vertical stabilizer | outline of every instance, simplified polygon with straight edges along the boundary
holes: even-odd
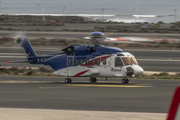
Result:
[[[24,38],[20,39],[22,38],[18,38],[17,43],[20,43],[21,47],[23,47],[29,57],[36,57],[37,56],[35,52],[28,39],[26,38]]]

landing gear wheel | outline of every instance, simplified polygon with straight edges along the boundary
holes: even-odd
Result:
[[[96,77],[90,77],[90,81],[91,83],[95,83],[97,81]]]
[[[91,78],[90,77],[90,82],[93,83],[95,81]]]
[[[127,82],[125,81],[127,80],[123,79],[121,80],[122,84],[125,84]]]
[[[94,84],[97,80],[96,77],[94,77]]]
[[[122,84],[128,84],[129,82],[129,80],[127,79],[122,79],[121,83],[122,81]]]
[[[129,82],[128,78],[127,80],[126,78],[126,84],[130,83]]]
[[[65,83],[71,83],[73,81],[69,78],[66,78],[65,81]]]

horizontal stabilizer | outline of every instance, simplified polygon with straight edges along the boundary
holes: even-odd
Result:
[[[29,62],[33,62],[33,60],[28,60],[30,61],[7,61],[7,63],[18,63]]]

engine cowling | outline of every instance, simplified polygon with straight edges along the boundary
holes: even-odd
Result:
[[[94,46],[90,46],[82,45],[80,46],[70,46],[62,50],[63,51],[68,55],[73,54],[71,53],[75,53],[77,55],[83,55],[90,54],[96,51],[95,47]]]

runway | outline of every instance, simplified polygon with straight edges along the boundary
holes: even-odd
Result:
[[[68,32],[62,31],[64,32],[58,31],[24,31],[23,27],[22,30],[23,31],[0,31],[0,36],[3,37],[13,37],[15,38],[20,35],[23,36],[24,36],[30,39],[39,38],[44,38],[49,39],[58,38],[75,39],[83,39],[83,37],[91,36],[90,35],[91,32]],[[105,36],[108,37],[117,37],[134,36],[140,37],[155,38],[159,38],[166,39],[177,40],[179,41],[180,34],[176,34],[158,33],[116,33],[104,32]],[[54,29],[58,30],[65,29],[58,26],[36,26],[38,30],[38,27],[43,29],[46,30],[50,29],[49,30]],[[77,29],[77,27],[81,27],[82,29],[88,26],[87,25],[86,23],[84,26],[76,24],[74,24],[74,29]],[[89,27],[93,28],[92,27],[89,23],[88,27]],[[29,26],[22,26],[26,28],[29,27]],[[30,26],[31,27],[29,28],[34,28],[34,26]],[[17,26],[14,27],[17,28]],[[105,23],[104,25],[106,25]],[[11,27],[13,27],[12,25]],[[71,27],[70,29],[72,29]]]
[[[142,66],[145,71],[156,71],[175,72],[179,72],[180,60],[180,50],[178,49],[157,49],[151,48],[147,49],[143,48],[136,49],[138,48],[122,48],[123,50],[131,53],[134,54],[140,66]],[[26,57],[26,55],[23,48],[19,47],[0,47],[0,51],[1,51],[0,55],[1,61],[0,60],[0,65],[5,66],[10,66],[33,67],[42,67],[45,65],[36,65],[25,63],[16,64],[14,63],[12,64],[6,63],[7,61],[24,60]],[[34,46],[34,48],[37,53],[37,55],[46,55],[48,54],[59,53],[63,47],[53,47],[55,46],[44,47]]]
[[[107,81],[103,78],[98,78],[97,83],[92,84],[89,82],[89,78],[72,78],[73,82],[69,84],[64,83],[64,78],[56,77],[31,77],[23,76],[25,77],[11,76],[0,76],[0,107],[13,108],[34,108],[53,109],[76,110],[81,110],[104,111],[111,111],[134,112],[139,112],[162,113],[167,113],[169,109],[174,91],[176,87],[180,84],[180,80],[156,80],[130,79],[130,83],[125,85],[120,83],[120,79],[116,79],[112,78]]]

